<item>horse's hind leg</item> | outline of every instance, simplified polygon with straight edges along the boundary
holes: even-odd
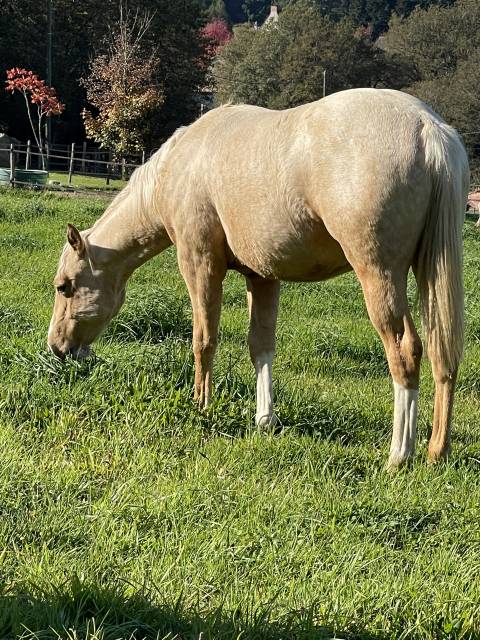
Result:
[[[432,429],[431,435],[428,447],[428,462],[435,463],[442,459],[447,457],[450,452],[450,438],[451,422],[453,410],[454,396],[459,363],[454,364],[446,362],[441,352],[436,353],[434,348],[428,354],[431,364],[432,372],[435,384],[435,390],[434,411]],[[414,267],[415,275],[419,283],[418,272],[418,267]],[[449,336],[453,342],[453,336]]]
[[[450,451],[450,427],[452,414],[455,386],[458,367],[453,372],[444,367],[430,355],[432,370],[435,382],[435,395],[434,412],[432,430],[428,448],[428,460],[433,463],[447,457]]]
[[[246,277],[247,287],[247,294],[250,322],[248,341],[251,359],[256,371],[257,382],[256,401],[256,424],[261,428],[274,423],[272,380],[272,367],[275,349],[275,332],[278,309],[280,286],[279,281],[266,280],[258,276]]]
[[[406,293],[407,273],[395,274],[373,269],[358,273],[362,286],[370,319],[381,337],[386,353],[394,385],[394,424],[388,466],[393,469],[401,466],[414,454],[415,446],[418,399],[419,376],[422,351],[422,344],[414,326],[408,305]]]
[[[195,398],[202,408],[207,406],[211,395],[213,362],[215,352],[217,344],[222,297],[222,283],[226,273],[226,261],[222,251],[206,250],[199,252],[192,250],[185,251],[178,247],[178,259],[180,270],[187,285],[192,305],[193,317],[193,348],[195,363]]]

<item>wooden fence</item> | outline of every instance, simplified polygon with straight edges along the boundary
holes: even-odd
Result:
[[[145,151],[129,154],[120,160],[116,159],[111,151],[88,148],[85,143],[79,144],[45,146],[42,154],[37,146],[28,141],[27,143],[4,145],[0,145],[0,159],[3,155],[4,165],[8,157],[8,167],[10,171],[10,186],[27,184],[15,178],[16,169],[43,169],[43,163],[50,172],[60,172],[68,174],[68,184],[72,185],[72,176],[76,175],[101,178],[105,179],[107,186],[111,179],[128,179],[134,169],[144,163],[151,154]]]

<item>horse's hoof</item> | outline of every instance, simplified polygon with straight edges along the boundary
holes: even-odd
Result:
[[[390,456],[385,466],[385,470],[390,473],[394,473],[398,471],[413,459],[411,456],[400,456],[397,454]]]
[[[428,459],[427,457],[428,464],[436,464],[447,460],[450,452],[450,447],[445,448],[441,448],[429,447],[428,454]]]
[[[260,433],[268,431],[270,427],[276,426],[277,422],[277,416],[274,414],[270,415],[256,416],[256,424],[257,428]]]

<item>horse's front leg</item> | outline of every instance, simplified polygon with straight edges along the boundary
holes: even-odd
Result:
[[[266,280],[258,276],[246,277],[247,285],[247,294],[250,322],[250,327],[248,340],[251,359],[256,371],[257,384],[256,403],[256,423],[260,429],[276,422],[273,409],[272,368],[275,349],[275,332],[278,309],[280,286],[279,281]]]
[[[195,387],[194,396],[200,407],[204,408],[208,405],[211,393],[213,361],[217,343],[222,297],[222,283],[226,273],[226,262],[222,251],[206,250],[197,253],[195,250],[183,251],[179,249],[178,254],[179,267],[187,285],[192,305],[193,317],[193,348],[195,363]]]

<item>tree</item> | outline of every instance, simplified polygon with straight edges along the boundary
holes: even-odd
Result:
[[[475,46],[477,35],[477,26],[480,20],[480,4],[475,0],[459,0],[452,7],[432,6],[425,10],[417,8],[406,18],[395,16],[391,19],[388,33],[384,36],[384,47],[392,53],[401,55],[417,68],[422,80],[432,79],[455,71],[458,61],[466,59]]]
[[[35,74],[32,71],[17,67],[7,71],[7,82],[6,91],[13,92],[18,91],[23,95],[29,120],[34,138],[38,147],[42,162],[43,169],[45,169],[45,161],[43,151],[43,130],[45,119],[54,115],[59,115],[64,110],[65,106],[58,100],[55,90],[49,86]],[[36,107],[37,121],[35,126],[30,106],[30,103]]]
[[[214,65],[215,99],[217,103],[229,102],[255,104],[269,106],[271,96],[279,92],[277,58],[281,50],[280,42],[270,37],[270,32],[264,31],[260,32],[247,25],[240,25],[234,29],[234,35],[230,42],[222,49]]]
[[[268,14],[268,9],[271,2],[267,2],[260,0],[243,0],[242,5],[242,9],[244,14],[246,18],[249,22],[257,22],[260,24],[264,21]]]
[[[148,12],[152,15],[152,21],[144,42],[145,48],[159,48],[159,62],[155,79],[164,89],[164,103],[152,114],[150,147],[158,146],[179,126],[191,122],[199,113],[198,94],[205,82],[206,68],[199,63],[203,55],[204,43],[199,32],[205,21],[197,0],[127,0],[131,14]],[[53,139],[58,142],[84,139],[84,127],[80,113],[87,104],[85,87],[79,84],[78,79],[87,76],[91,57],[110,32],[110,25],[115,26],[120,21],[119,0],[102,0],[101,11],[97,0],[83,0],[76,2],[69,0],[54,0],[53,69],[52,82],[69,107],[53,128]],[[1,0],[0,5],[0,72],[16,66],[30,69],[41,77],[45,75],[47,40],[47,3],[33,0]],[[10,133],[21,139],[28,137],[28,118],[19,117],[19,97],[12,100],[0,91],[0,118]]]
[[[210,20],[221,19],[227,21],[229,20],[229,16],[225,5],[224,0],[201,0],[200,5],[201,3],[202,8],[207,19]]]
[[[169,0],[142,0],[142,4],[153,14],[152,24],[145,42],[154,47],[159,45],[160,59],[158,77],[164,88],[165,100],[153,123],[152,138],[158,144],[171,135],[176,128],[182,124],[190,124],[200,113],[199,95],[205,84],[207,69],[205,62],[204,40],[201,35],[201,28],[204,24],[201,12],[196,0],[182,0],[174,3]]]
[[[120,157],[130,152],[139,150],[145,146],[149,132],[148,118],[152,111],[162,105],[164,99],[163,88],[155,81],[158,62],[154,52],[147,52],[142,44],[151,22],[151,17],[145,16],[141,19],[137,13],[134,17],[121,13],[120,22],[117,30],[112,32],[107,47],[107,52],[97,55],[92,62],[89,76],[80,81],[86,87],[88,99],[98,113],[97,115],[86,109],[82,113],[88,137],[92,138],[104,148],[112,148]]]
[[[343,89],[361,86],[382,86],[399,87],[412,79],[402,62],[391,59],[371,42],[368,30],[357,30],[349,19],[334,22],[322,14],[316,3],[311,0],[299,0],[289,4],[281,13],[278,23],[258,29],[246,26],[238,26],[234,31],[234,37],[220,52],[214,71],[217,88],[217,102],[233,101],[251,103],[273,108],[287,108],[322,97],[324,70],[326,74],[328,93]]]
[[[404,17],[408,15],[417,7],[424,9],[433,4],[438,4],[443,6],[451,4],[455,0],[314,0],[322,14],[337,22],[348,17],[358,26],[370,26],[374,39],[387,30],[390,17],[394,14]],[[238,23],[247,21],[254,23],[262,24],[268,14],[271,0],[220,0],[200,0],[208,16],[226,17],[224,15],[208,13],[221,9],[227,13],[231,22]],[[297,0],[279,0],[275,3],[282,8]]]
[[[206,53],[208,58],[211,59],[215,57],[221,48],[229,42],[232,36],[232,34],[225,20],[221,19],[216,19],[204,26],[201,31],[202,35],[206,41]]]
[[[416,68],[418,77],[416,82],[406,83],[405,90],[419,97],[433,108],[452,125],[465,134],[465,141],[474,165],[478,164],[478,151],[480,147],[480,95],[478,89],[478,72],[480,57],[476,46],[477,36],[477,26],[480,20],[480,4],[475,0],[459,0],[452,6],[431,6],[426,10],[416,9],[405,19],[394,17],[390,22],[390,28],[384,39],[384,46],[393,55],[401,56]]]
[[[53,83],[59,94],[63,96],[69,107],[52,129],[54,140],[79,139],[83,133],[80,116],[80,111],[84,103],[84,90],[78,85],[78,78],[86,72],[92,43],[102,39],[106,29],[105,15],[114,7],[113,0],[103,0],[104,11],[98,13],[98,4],[93,0],[84,0],[80,3],[69,0],[54,0],[53,69]],[[0,4],[0,65],[5,69],[15,66],[27,68],[42,77],[46,74],[47,42],[47,3],[30,0],[3,0]],[[18,137],[25,138],[28,134],[29,123],[27,118],[18,117],[18,104],[13,103],[9,104],[0,104],[0,112],[4,113],[10,130]]]
[[[420,81],[407,88],[410,93],[420,96],[445,118],[448,122],[460,130],[467,133],[471,136],[474,131],[477,135],[473,138],[469,138],[466,142],[480,142],[478,132],[480,128],[480,92],[478,88],[478,71],[480,64],[480,53],[477,49],[465,60],[460,61],[453,73],[434,79]]]
[[[455,0],[339,0],[334,0],[333,4],[337,5],[337,11],[344,17],[348,17],[358,25],[369,25],[372,30],[372,37],[375,39],[388,30],[388,24],[392,15],[397,15],[403,17],[407,16],[417,7],[424,9],[429,6],[450,4]]]

